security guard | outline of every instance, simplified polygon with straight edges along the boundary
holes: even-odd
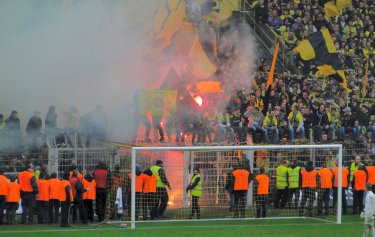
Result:
[[[195,167],[193,171],[194,173],[190,183],[186,189],[186,193],[187,192],[190,190],[190,192],[192,200],[192,210],[190,216],[189,214],[189,219],[191,219],[195,216],[193,215],[196,214],[196,218],[199,219],[201,218],[200,208],[198,202],[199,204],[199,198],[202,194],[203,190],[202,189],[202,181],[199,172],[199,168]]]
[[[16,177],[11,176],[10,179],[10,183],[7,185],[8,189],[6,197],[6,220],[7,224],[11,225],[16,223],[15,222],[16,212],[19,207],[19,203],[21,199],[20,196],[20,186],[19,184],[15,182],[16,178]]]
[[[363,162],[362,164],[360,155],[357,154],[355,157],[355,160],[351,163],[350,167],[349,171],[350,169],[350,182],[354,181],[353,180],[353,175],[356,170],[358,170],[359,165],[363,165]]]
[[[141,220],[147,220],[148,216],[148,212],[150,212],[150,215],[152,221],[154,218],[152,210],[155,204],[156,197],[157,183],[157,177],[155,174],[154,175],[150,169],[147,169],[144,173],[144,178],[143,199],[143,219]]]
[[[107,187],[108,179],[111,179],[110,178],[107,167],[103,161],[99,161],[97,166],[94,172],[94,178],[96,182],[96,204],[95,202],[96,209],[96,213],[98,217],[98,221],[101,222],[104,220],[107,192]]]
[[[353,194],[353,215],[362,212],[362,211],[364,207],[363,203],[365,186],[367,179],[367,174],[365,170],[366,170],[364,165],[360,164],[358,167],[358,170],[354,171],[353,176],[352,184]]]
[[[21,191],[21,197],[22,215],[21,222],[22,224],[26,224],[28,219],[28,223],[31,224],[33,223],[33,211],[35,208],[35,204],[36,196],[38,193],[38,188],[34,174],[34,168],[33,164],[29,163],[25,168],[25,170],[19,173],[18,177],[18,181],[20,185]]]
[[[318,195],[318,215],[322,215],[323,213],[323,204],[324,202],[325,210],[325,215],[329,215],[329,210],[330,192],[332,188],[333,175],[332,171],[327,168],[323,164],[323,168],[318,171],[318,182],[319,186]]]
[[[59,194],[60,194],[59,200],[61,203],[61,227],[69,227],[68,220],[69,216],[70,206],[73,200],[73,195],[71,186],[69,181],[70,175],[68,171],[66,171],[63,175],[63,179],[60,184],[60,190]]]
[[[138,165],[136,167],[135,190],[136,204],[135,214],[136,221],[137,219],[138,221],[138,216],[140,205],[141,205],[143,188],[144,184],[144,175],[140,169]],[[132,174],[130,173],[128,174],[129,180],[128,187],[131,187]],[[130,207],[131,203],[131,192],[129,192],[128,202],[128,206]],[[131,212],[131,208],[129,208],[128,209],[128,216],[130,217]]]
[[[371,164],[371,166],[369,166],[366,168],[368,173],[368,179],[367,183],[371,185],[372,187],[372,192],[375,192],[375,161],[372,161]]]
[[[6,207],[6,197],[8,190],[8,180],[4,175],[4,171],[1,167],[0,169],[0,225],[2,225],[4,220],[4,211]]]
[[[288,162],[289,161],[285,160],[277,167],[276,172],[276,196],[274,208],[284,208],[286,204],[287,200],[288,190]]]
[[[84,177],[82,181],[83,187],[88,191],[84,193],[83,194],[83,199],[84,205],[88,218],[89,221],[93,222],[94,220],[94,214],[93,203],[96,198],[96,182],[95,180],[90,173],[87,173]]]
[[[73,222],[74,224],[77,220],[77,210],[79,211],[79,215],[81,220],[83,224],[87,224],[87,215],[86,210],[84,206],[83,199],[83,193],[84,193],[89,190],[85,189],[84,188],[82,182],[81,182],[78,177],[78,173],[76,169],[74,169],[72,175],[69,179],[73,195],[73,204],[74,204],[72,208]]]
[[[290,164],[290,168],[289,166],[287,173],[288,177],[288,202],[292,207],[297,208],[299,200],[300,194],[300,189],[301,171],[300,166],[297,165],[296,162],[292,161]],[[293,194],[294,196],[294,206],[293,203]]]
[[[48,180],[45,179],[46,175],[47,174],[43,171],[44,172],[40,172],[38,181],[37,182],[39,192],[36,198],[36,203],[38,220],[38,224],[48,224],[49,222],[48,218],[49,212],[48,214],[49,200],[49,184]]]
[[[346,191],[348,187],[349,174],[349,170],[347,168],[343,167],[342,168],[342,202],[343,214],[347,214],[347,208]],[[332,172],[334,176],[333,189],[333,207],[335,208],[337,203],[338,193],[338,183],[339,175],[338,173],[339,171],[338,167],[336,167],[332,169]]]
[[[166,189],[167,186],[171,191],[171,189],[170,185],[166,177],[163,167],[163,163],[161,160],[157,160],[155,166],[150,167],[151,172],[156,175],[157,181],[157,188],[155,205],[154,206],[152,215],[156,218],[157,217],[161,218],[165,218],[164,215],[165,210],[166,210],[169,199],[168,193]]]
[[[308,200],[309,200],[308,211],[308,216],[312,217],[312,211],[317,185],[317,171],[313,166],[313,162],[309,161],[306,166],[301,172],[301,177],[302,177],[301,181],[302,193],[302,199],[300,209],[300,213],[299,211],[300,216],[304,216],[304,208],[307,201]]]
[[[237,217],[244,218],[245,216],[245,211],[246,197],[248,190],[249,183],[252,181],[251,174],[246,168],[247,167],[243,167],[239,168],[235,168],[233,172],[232,188],[234,195],[235,199],[234,210],[234,218],[239,218]]]
[[[57,180],[57,176],[56,172],[52,172],[48,181],[49,183],[49,220],[50,224],[55,223],[59,223],[59,217],[60,199],[59,201],[60,193],[60,184],[61,182],[58,178]]]
[[[259,170],[259,174],[255,178],[257,190],[256,200],[257,218],[266,217],[266,206],[267,198],[269,191],[270,178],[265,174],[265,170],[262,166]]]

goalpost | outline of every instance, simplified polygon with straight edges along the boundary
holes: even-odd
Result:
[[[106,222],[127,222],[133,230],[137,221],[149,221],[157,202],[168,202],[164,218],[155,218],[150,221],[184,221],[198,218],[191,215],[192,198],[191,193],[186,191],[192,177],[194,168],[198,168],[203,190],[198,202],[200,209],[199,220],[223,220],[237,218],[235,210],[238,206],[233,206],[234,196],[230,189],[230,179],[233,168],[246,167],[254,177],[259,174],[260,167],[264,168],[270,180],[269,193],[267,197],[265,218],[272,219],[310,218],[333,222],[341,225],[342,195],[342,144],[316,145],[295,145],[233,146],[172,147],[130,147],[121,143],[104,142],[105,160],[111,172],[111,182],[107,202]],[[312,195],[307,196],[299,186],[295,189],[282,189],[277,186],[276,168],[286,161],[303,169],[308,161],[312,161],[315,169],[338,167],[338,187],[329,192],[329,206],[325,208],[323,190],[318,188],[314,190]],[[153,196],[146,193],[140,193],[136,179],[130,177],[142,177],[136,175],[155,165],[156,160],[163,160],[163,169],[172,189],[165,188],[169,199]],[[259,204],[257,196],[257,188],[254,180],[250,183],[244,202],[245,211],[241,219],[253,219],[261,217],[257,211]]]

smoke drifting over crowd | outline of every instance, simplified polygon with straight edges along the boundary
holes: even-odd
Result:
[[[173,61],[173,54],[165,54],[163,60],[147,61],[151,46],[145,32],[158,6],[165,1],[135,0],[58,0],[54,1],[34,0],[27,1],[19,0],[11,0],[0,3],[0,76],[1,85],[0,102],[0,113],[7,117],[12,110],[17,110],[23,127],[35,110],[41,111],[43,120],[49,105],[55,105],[58,113],[58,127],[63,127],[65,120],[63,113],[73,106],[77,108],[79,116],[93,110],[100,104],[108,114],[111,138],[120,141],[125,141],[127,132],[125,124],[129,123],[134,92],[140,88],[154,89],[160,86],[165,69],[161,62]],[[233,80],[232,86],[237,82],[250,83],[251,67],[255,58],[253,41],[250,34],[228,29],[227,36],[238,47],[236,51],[241,61],[248,63],[245,70],[226,80]],[[225,95],[238,88],[234,87],[226,90]],[[236,67],[228,70],[238,70]]]

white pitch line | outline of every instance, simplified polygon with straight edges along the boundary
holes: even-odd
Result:
[[[270,224],[248,225],[244,224],[240,225],[195,225],[181,226],[149,227],[139,227],[134,230],[143,230],[164,229],[173,229],[196,228],[220,228],[247,227],[245,228],[254,227],[271,227],[278,226],[276,227],[291,226],[301,226],[328,225],[332,225],[336,223],[327,222],[323,223],[308,223],[274,224]],[[70,232],[95,231],[99,231],[122,230],[132,230],[128,228],[120,228],[116,227],[114,228],[108,227],[110,228],[97,228],[93,229],[85,228],[61,229],[39,230],[24,230],[4,231],[0,231],[0,237],[2,233],[3,234],[16,233],[34,233],[47,232],[45,233],[52,232]],[[342,224],[359,224],[363,222],[348,222]]]

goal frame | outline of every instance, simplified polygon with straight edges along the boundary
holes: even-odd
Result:
[[[336,217],[336,224],[342,224],[342,166],[343,162],[342,157],[343,154],[342,149],[342,144],[326,144],[322,145],[265,145],[243,146],[205,146],[199,147],[195,146],[179,147],[131,147],[131,169],[132,177],[136,177],[136,169],[137,151],[151,151],[155,150],[162,151],[196,151],[219,150],[231,150],[235,149],[242,150],[249,150],[272,149],[282,150],[291,149],[323,149],[325,148],[338,149],[337,157],[338,157],[337,168],[338,166],[338,188]],[[135,230],[136,216],[136,196],[135,191],[136,183],[135,179],[131,179],[131,203],[130,228]],[[279,217],[276,219],[283,219],[283,217]],[[182,220],[185,221],[192,221],[190,220]],[[215,219],[209,219],[212,220],[217,220]]]

